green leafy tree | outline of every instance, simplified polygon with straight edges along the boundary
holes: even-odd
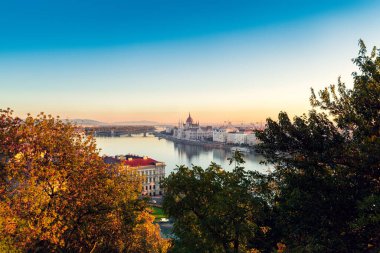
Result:
[[[206,170],[196,166],[189,168],[185,166],[178,167],[176,172],[170,174],[163,184],[165,191],[164,208],[170,217],[174,219],[174,232],[176,237],[173,252],[242,252],[250,247],[248,240],[253,237],[264,234],[260,228],[266,205],[264,199],[255,193],[251,179],[256,174],[248,172],[241,166],[244,162],[240,153],[236,152],[230,162],[236,164],[232,172],[226,171],[213,162]]]
[[[274,164],[275,171],[270,176],[273,185],[277,188],[272,204],[275,223],[274,228],[291,251],[316,252],[361,252],[366,251],[377,252],[380,248],[380,59],[380,53],[375,47],[368,56],[364,43],[360,41],[359,56],[352,61],[358,66],[359,72],[353,72],[353,89],[347,89],[344,83],[339,79],[337,85],[332,85],[319,92],[318,97],[312,89],[311,103],[314,108],[309,114],[296,117],[291,121],[286,113],[281,112],[277,121],[267,119],[267,128],[262,132],[258,132],[257,136],[262,142],[257,148],[266,158],[268,163]]]

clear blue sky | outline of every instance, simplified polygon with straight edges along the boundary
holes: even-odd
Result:
[[[66,0],[62,1],[22,1],[14,0],[0,2],[0,108],[11,107],[20,115],[42,111],[72,118],[90,118],[107,121],[137,120],[142,119],[172,122],[185,117],[188,111],[192,111],[196,120],[219,122],[227,120],[251,122],[262,120],[283,110],[298,114],[308,110],[309,87],[319,88],[334,82],[339,75],[349,82],[351,71],[355,69],[349,60],[357,54],[357,40],[362,37],[369,46],[380,45],[380,1],[351,0],[287,1],[235,1],[183,0],[93,1]]]

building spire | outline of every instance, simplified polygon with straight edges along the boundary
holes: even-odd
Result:
[[[186,124],[189,125],[193,124],[193,118],[192,120],[191,116],[189,111],[189,115],[186,121]]]

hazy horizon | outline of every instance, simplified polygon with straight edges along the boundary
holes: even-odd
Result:
[[[104,121],[91,118],[72,118],[68,117],[66,118],[62,117],[59,115],[51,115],[54,116],[58,116],[60,119],[64,120],[75,121],[73,122],[80,121],[94,121],[97,123],[103,123],[109,125],[121,125],[125,124],[138,125],[148,124],[167,125],[171,125],[176,126],[180,123],[184,123],[188,117],[188,113],[185,117],[181,118],[176,121],[163,121],[165,120],[158,121],[142,119],[131,120],[111,121]],[[201,121],[192,114],[191,115],[195,122],[200,122],[198,123],[202,126],[207,125],[227,125],[229,124],[238,125],[245,124],[243,125],[256,124],[265,124],[265,120],[261,121],[233,121],[229,120],[219,121]],[[25,119],[27,116],[26,114],[25,117],[21,117],[21,119]],[[35,117],[38,113],[35,115],[31,115]],[[47,115],[48,113],[43,112]],[[86,122],[81,123],[85,124]]]
[[[310,109],[309,102],[310,88],[317,90],[337,81],[338,76],[351,87],[351,73],[355,68],[351,61],[358,53],[357,43],[361,37],[369,48],[379,43],[380,3],[375,1],[295,1],[273,1],[269,3],[250,1],[201,1],[181,2],[168,0],[163,2],[149,1],[134,3],[127,1],[100,2],[96,4],[86,1],[67,1],[63,4],[49,1],[38,0],[33,2],[21,1],[0,4],[0,89],[0,108],[12,108],[17,116],[24,117],[28,113],[36,114],[42,111],[63,118],[77,118],[111,122],[148,120],[172,124],[186,119],[188,112],[203,124],[230,122],[262,122],[269,117],[276,118],[280,111],[287,111],[291,116],[301,114]]]

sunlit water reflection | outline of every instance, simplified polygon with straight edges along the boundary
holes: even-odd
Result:
[[[232,165],[230,166],[227,158],[232,157],[232,152],[228,150],[215,148],[207,148],[202,146],[198,146],[179,143],[175,143],[165,139],[160,139],[150,135],[146,137],[141,136],[125,137],[96,137],[98,148],[102,149],[99,153],[109,155],[128,154],[145,155],[157,160],[166,163],[166,176],[178,165],[183,165],[191,166],[192,164],[201,166],[204,168],[208,166],[213,161],[227,170],[232,170]],[[249,170],[257,170],[261,172],[267,172],[268,168],[269,167],[259,164],[263,157],[253,153],[245,154],[245,168]]]

